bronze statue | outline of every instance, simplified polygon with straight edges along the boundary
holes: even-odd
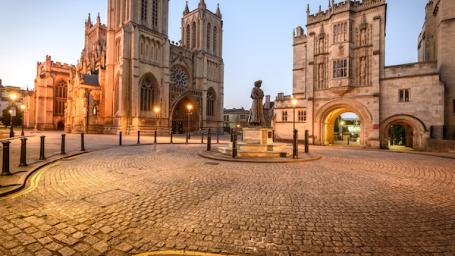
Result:
[[[251,126],[258,126],[260,127],[265,125],[265,121],[263,109],[263,103],[264,93],[262,89],[260,89],[262,82],[261,80],[257,81],[256,81],[253,89],[251,94],[251,98],[253,99],[252,107],[251,107],[248,120],[248,124]]]

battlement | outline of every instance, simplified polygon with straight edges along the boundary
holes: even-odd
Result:
[[[310,10],[310,6],[308,4],[307,13],[307,24],[309,25],[323,21],[329,19],[333,15],[344,12],[349,11],[354,12],[358,12],[377,7],[381,6],[386,4],[386,0],[344,0],[341,2],[337,3],[333,0],[329,1],[329,6],[327,10],[323,11],[319,5],[319,10],[317,13],[311,14]]]

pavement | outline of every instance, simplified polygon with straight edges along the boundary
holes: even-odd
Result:
[[[344,149],[333,147],[310,147],[313,153],[323,156],[322,160],[302,163],[274,164],[224,162],[204,159],[196,155],[205,147],[201,145],[162,145],[114,147],[68,158],[46,166],[32,176],[28,188],[0,200],[0,255],[163,255],[185,251],[201,252],[194,255],[455,255],[455,160],[430,156],[366,150]]]

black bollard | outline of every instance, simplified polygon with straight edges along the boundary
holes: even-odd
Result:
[[[40,155],[39,160],[43,160],[47,159],[45,157],[45,136],[40,136]]]
[[[307,130],[305,130],[305,153],[309,153],[309,131]]]
[[[298,131],[296,128],[293,133],[293,158],[296,159],[298,158]]]
[[[189,135],[187,132],[186,137],[186,144],[190,143],[189,142]]]
[[[20,162],[19,167],[23,167],[28,166],[26,156],[26,148],[27,138],[23,137],[21,139],[21,149]]]
[[[122,131],[120,131],[119,134],[119,146],[122,146]]]
[[[170,135],[170,143],[173,144],[173,133],[171,130]]]
[[[140,131],[138,131],[137,134],[137,144],[140,144]]]
[[[202,129],[201,132],[201,144],[204,144],[204,133]]]
[[[61,136],[61,155],[65,155],[66,154],[65,145],[65,140],[66,136],[67,135],[63,134]]]
[[[2,172],[1,176],[9,176],[11,175],[10,168],[10,141],[2,141],[3,147],[3,159]]]
[[[208,130],[207,141],[207,151],[211,151],[211,129]]]
[[[157,132],[155,129],[154,134],[154,144],[157,144]]]
[[[234,136],[232,128],[230,131],[230,141],[233,142],[234,140]]]
[[[219,144],[219,132],[217,130],[217,144]]]
[[[83,133],[81,133],[81,151],[85,151],[85,134]]]
[[[238,156],[237,147],[237,138],[236,134],[233,134],[233,138],[232,145],[233,145],[232,152],[232,157],[235,158]]]

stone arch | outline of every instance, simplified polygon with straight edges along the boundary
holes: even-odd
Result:
[[[191,92],[188,92],[179,97],[175,102],[176,102],[171,108],[171,114],[170,127],[172,127],[173,133],[177,133],[187,132],[188,130],[193,131],[199,129],[199,124],[200,110],[201,108],[199,100],[193,96]],[[188,126],[188,111],[186,107],[189,103],[193,106],[192,113],[189,117],[190,119]]]
[[[392,125],[402,125],[410,128],[410,134],[412,141],[411,147],[418,150],[423,150],[425,147],[426,141],[429,137],[428,130],[425,125],[421,120],[416,117],[410,115],[402,114],[397,114],[399,115],[394,115],[387,118],[382,122],[380,130],[381,142],[381,147],[385,149],[389,149],[390,129]]]
[[[336,118],[343,113],[350,112],[355,113],[359,117],[361,129],[360,140],[360,145],[367,146],[369,135],[373,126],[373,119],[371,114],[367,107],[366,107],[361,103],[354,100],[341,99],[328,102],[318,110],[315,116],[315,131],[313,135],[314,136],[313,140],[315,144],[326,145],[330,144],[333,140],[333,131]]]

